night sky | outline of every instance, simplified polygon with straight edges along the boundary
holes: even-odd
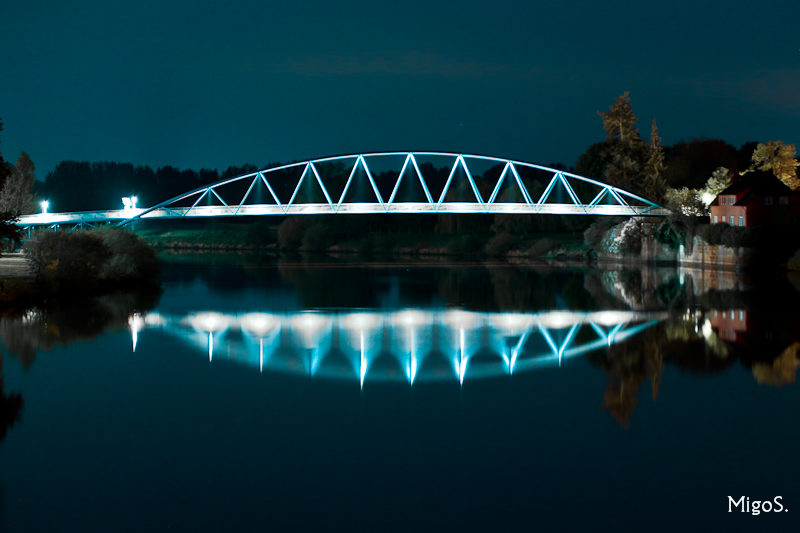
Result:
[[[438,0],[306,2],[111,0],[58,1],[0,1],[0,117],[4,121],[0,150],[12,163],[24,149],[35,163],[39,180],[61,160],[108,160],[196,169],[307,159],[339,154],[388,150],[438,150],[491,155],[543,164],[562,162],[570,166],[590,144],[605,138],[597,111],[605,111],[618,95],[628,90],[644,138],[654,117],[665,144],[695,137],[721,138],[737,146],[748,140],[800,143],[800,1],[719,2],[679,1],[446,2]]]

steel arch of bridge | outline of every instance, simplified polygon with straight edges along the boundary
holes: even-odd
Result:
[[[520,214],[667,215],[666,210],[652,201],[613,186],[574,174],[534,164],[485,156],[438,152],[383,152],[337,156],[289,164],[223,180],[177,196],[141,212],[134,218],[204,216],[270,215],[360,213],[497,213]],[[388,199],[382,197],[366,158],[404,156],[404,162]],[[438,198],[434,198],[416,159],[425,156],[454,158],[448,177]],[[482,197],[467,163],[468,159],[504,164],[504,168],[488,199]],[[317,169],[317,164],[355,160],[344,188],[338,198],[332,197]],[[302,173],[288,202],[281,202],[270,180],[271,174],[294,168],[302,168]],[[552,173],[549,183],[539,198],[533,200],[518,171],[519,166]],[[371,187],[375,202],[354,203],[344,201],[359,167],[363,170]],[[468,202],[445,201],[458,168],[463,169],[475,200]],[[403,179],[419,179],[427,202],[396,202],[395,198]],[[326,203],[296,203],[297,195],[306,180],[314,180],[326,198]],[[247,190],[238,201],[227,201],[217,191],[221,188],[239,180],[251,180]],[[512,180],[524,199],[524,203],[507,203],[495,202],[505,180]],[[601,189],[588,204],[582,203],[571,184],[572,179],[597,185]],[[264,183],[275,204],[245,205],[248,197],[259,182]],[[571,203],[546,203],[557,184],[564,185]],[[174,204],[194,196],[194,203],[188,207],[174,207]],[[200,205],[204,199],[214,199],[222,205]],[[615,202],[611,204],[599,203],[607,198]]]
[[[19,225],[27,226],[72,224],[117,221],[122,225],[137,219],[261,215],[350,214],[385,213],[479,213],[502,214],[546,214],[647,216],[665,216],[668,210],[647,199],[624,190],[592,179],[556,169],[524,162],[485,156],[440,152],[380,152],[336,156],[287,164],[227,179],[189,191],[146,209],[132,209],[75,213],[52,213],[20,217]],[[403,156],[404,162],[388,198],[382,195],[367,160]],[[425,157],[452,158],[453,162],[443,189],[435,198],[416,159]],[[332,197],[317,167],[321,164],[349,160],[354,161],[344,188],[338,197]],[[480,161],[503,165],[503,169],[488,198],[482,197],[468,162]],[[519,173],[524,168],[552,174],[540,198],[532,197]],[[282,202],[270,180],[291,169],[301,173],[290,199]],[[346,197],[359,169],[363,170],[374,198],[369,202],[347,202]],[[420,202],[397,201],[396,195],[404,179],[418,179],[427,200]],[[473,197],[468,201],[446,201],[458,169],[462,169]],[[317,184],[324,195],[325,201],[320,203],[308,203],[298,200],[298,194],[307,179]],[[260,183],[264,185],[274,203],[246,204],[251,193]],[[500,202],[497,195],[507,182],[519,192],[523,202]],[[236,182],[249,180],[249,185],[242,197],[227,198],[223,188]],[[600,189],[591,200],[580,198],[572,184],[581,181]],[[567,191],[568,203],[552,203],[547,201],[559,184]],[[201,205],[204,201],[218,205]],[[182,201],[192,205],[179,206]]]

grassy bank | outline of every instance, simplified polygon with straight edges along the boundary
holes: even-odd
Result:
[[[366,224],[350,224],[343,228],[340,222],[327,226],[326,222],[334,222],[333,216],[318,222],[308,217],[288,217],[280,221],[222,221],[194,220],[139,222],[133,231],[162,254],[168,253],[172,255],[201,252],[273,253],[298,251],[343,254],[432,256],[436,255],[482,257],[551,257],[564,254],[579,256],[587,253],[582,233],[578,232],[531,232],[523,235],[492,231],[490,226],[474,227],[469,231],[446,232],[430,225],[415,228],[407,224],[377,226]]]

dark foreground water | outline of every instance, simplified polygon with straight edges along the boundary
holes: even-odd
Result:
[[[796,287],[778,275],[767,283],[711,273],[663,270],[586,270],[475,265],[256,264],[252,261],[238,264],[172,265],[166,269],[163,294],[126,295],[5,314],[0,323],[3,346],[0,463],[0,526],[10,531],[494,530],[635,531],[716,530],[735,531],[797,530],[800,525],[800,395],[795,380],[800,342]]]

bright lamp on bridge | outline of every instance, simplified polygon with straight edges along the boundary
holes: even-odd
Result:
[[[135,209],[137,201],[137,197],[135,196],[131,196],[133,197],[123,197],[122,200],[123,205],[125,210],[128,210]]]
[[[45,200],[40,202],[40,205],[42,209],[42,214],[46,214],[49,204],[49,202]]]

